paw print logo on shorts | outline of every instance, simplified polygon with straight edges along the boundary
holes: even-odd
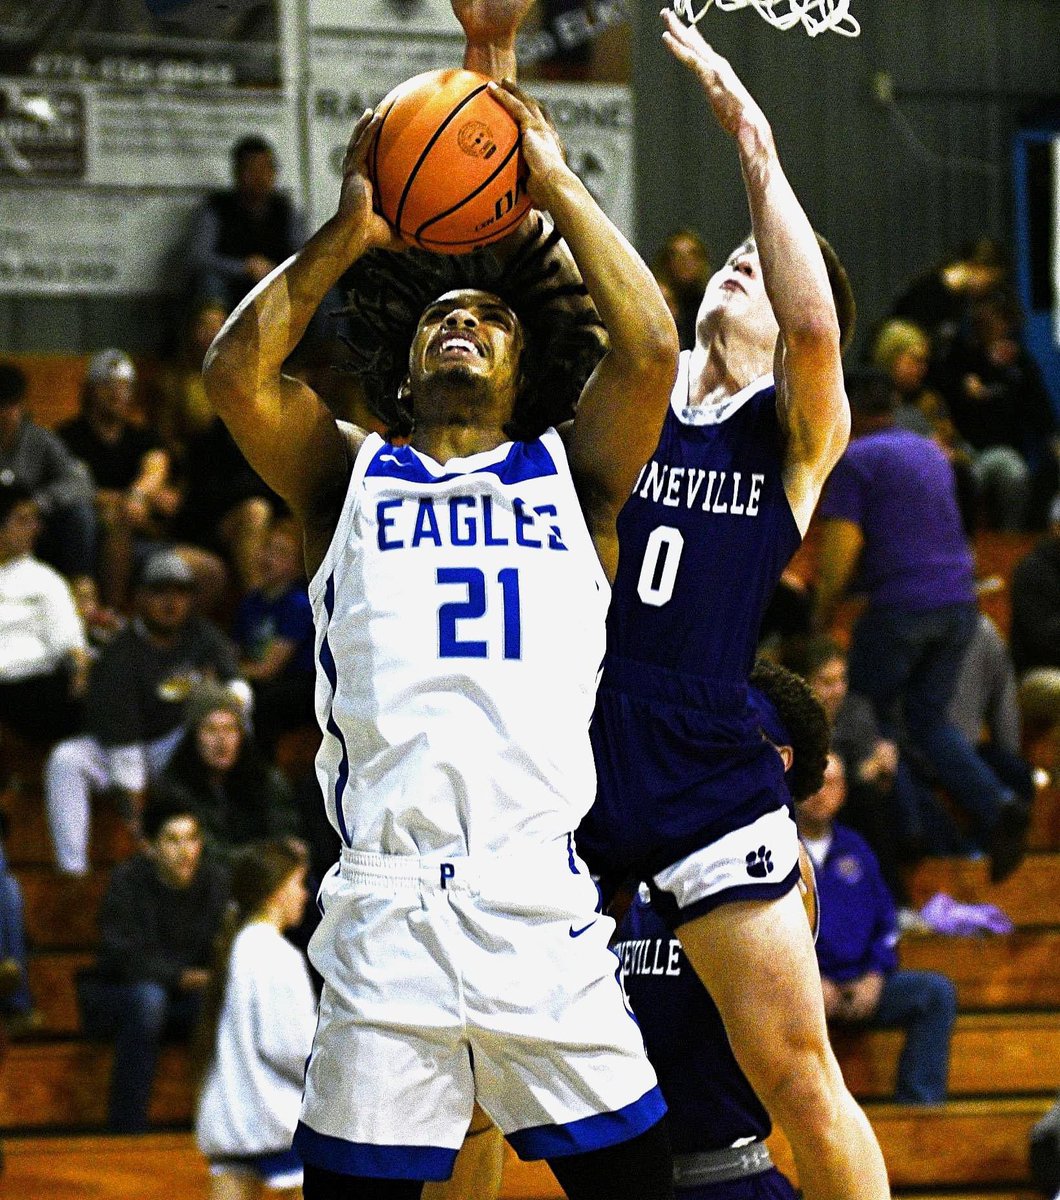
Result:
[[[774,870],[771,852],[764,846],[760,846],[757,851],[748,852],[746,856],[746,866],[748,874],[755,878],[764,878]]]

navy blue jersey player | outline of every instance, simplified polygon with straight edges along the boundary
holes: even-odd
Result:
[[[850,419],[842,381],[841,319],[852,318],[853,303],[841,264],[813,230],[781,167],[769,123],[728,62],[666,10],[664,43],[699,78],[719,125],[737,142],[753,232],[708,282],[698,315],[696,346],[684,355],[660,442],[619,518],[620,560],[608,622],[608,648],[593,726],[599,800],[577,836],[581,853],[604,875],[633,875],[649,884],[655,910],[667,922],[720,1011],[736,1057],[763,1103],[789,1138],[807,1200],[881,1200],[889,1194],[882,1156],[870,1127],[846,1088],[828,1042],[815,955],[797,894],[798,842],[777,757],[759,736],[746,685],[764,607],[807,526],[825,480],[847,443]]]
[[[624,984],[669,1107],[677,1200],[794,1200],[796,1194],[790,1182],[773,1165],[765,1141],[771,1131],[771,1120],[733,1056],[719,1011],[688,962],[670,928],[652,907],[648,888],[643,884],[619,927],[614,946],[622,964]],[[752,675],[752,704],[768,749],[781,761],[792,801],[814,793],[822,783],[829,740],[827,717],[803,680],[776,664],[761,662]],[[812,881],[812,867],[806,857],[804,871],[810,925],[816,921],[816,894]]]

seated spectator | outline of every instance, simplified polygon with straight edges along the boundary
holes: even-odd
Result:
[[[695,344],[696,320],[706,284],[711,273],[709,252],[701,236],[691,228],[681,228],[668,236],[653,263],[653,275],[673,298],[674,303],[671,307],[677,327],[681,349],[691,349]]]
[[[81,876],[88,871],[90,797],[106,789],[136,831],[146,782],[160,771],[183,735],[183,705],[195,683],[206,677],[226,682],[236,677],[235,648],[214,624],[192,613],[194,577],[188,565],[173,551],[159,551],[146,561],[136,593],[136,617],[102,649],[92,670],[86,702],[84,735],[58,743],[49,756],[44,771],[45,805],[60,872]]]
[[[12,363],[0,363],[0,484],[18,483],[28,489],[37,505],[44,526],[37,550],[40,557],[70,579],[94,574],[98,531],[94,507],[92,482],[87,467],[73,456],[56,434],[38,425],[26,411],[24,402],[27,390],[26,376]]]
[[[946,1100],[952,1028],[956,1014],[956,990],[949,978],[936,972],[899,970],[896,949],[898,930],[894,905],[870,847],[858,834],[833,821],[845,798],[845,782],[841,760],[831,755],[822,788],[796,806],[800,834],[816,868],[820,913],[817,954],[821,972],[827,1018],[838,1027],[904,1029],[907,1037],[899,1058],[895,1101],[910,1104],[941,1104]]]
[[[125,605],[133,569],[134,539],[159,538],[165,520],[175,511],[179,496],[170,484],[170,458],[154,434],[134,421],[136,371],[132,360],[121,350],[109,349],[98,352],[90,360],[82,392],[80,413],[59,426],[56,431],[71,453],[88,467],[95,489],[95,500],[101,533],[99,568],[104,602],[120,608]]]
[[[233,862],[231,882],[232,902],[221,933],[194,1043],[201,1084],[195,1119],[197,1143],[210,1163],[211,1200],[225,1200],[260,1195],[262,1183],[271,1195],[297,1200],[301,1195],[302,1161],[290,1145],[300,1112],[306,1060],[311,1048],[316,1021],[316,998],[302,953],[282,936],[301,922],[307,899],[305,849],[295,840],[259,841],[245,847]]]
[[[259,745],[270,757],[282,732],[314,723],[315,643],[313,615],[305,581],[300,530],[290,517],[273,522],[262,549],[258,575],[260,584],[245,595],[234,618],[232,633],[240,652],[240,675],[251,683],[254,695],[254,724]]]
[[[24,902],[20,885],[9,869],[3,848],[0,844],[0,1019],[8,1036],[14,1039],[35,1032],[43,1024],[41,1014],[35,1006],[29,985],[28,960],[24,921]]]
[[[205,681],[192,688],[185,706],[182,737],[154,784],[152,794],[164,801],[182,804],[197,813],[208,855],[229,862],[236,850],[254,840],[297,833],[298,821],[290,787],[282,773],[262,756],[245,726],[245,705],[236,693],[221,684]]]
[[[219,417],[214,417],[210,424],[190,439],[181,481],[182,501],[171,530],[176,538],[220,555],[233,566],[239,591],[246,591],[258,585],[258,567],[268,530],[275,516],[285,510],[282,501],[267,486],[249,464]]]
[[[33,547],[40,525],[36,502],[23,484],[0,484],[0,723],[31,741],[51,742],[74,733],[79,719],[81,701],[87,687],[90,660],[85,631],[68,582],[53,568],[34,558]]]
[[[971,537],[977,525],[978,511],[978,485],[972,470],[972,453],[957,432],[945,400],[940,393],[926,384],[931,357],[931,340],[917,324],[900,318],[891,318],[883,323],[874,336],[870,354],[873,366],[886,374],[897,392],[899,403],[895,416],[895,426],[934,439],[944,451],[954,471],[958,501],[966,533]]]
[[[1032,670],[1042,668],[1060,668],[1060,492],[1050,506],[1049,527],[1045,535],[1029,553],[1014,568],[1011,583],[1011,622],[1009,643],[1016,671],[1021,676]]]
[[[189,443],[213,422],[214,412],[206,396],[202,378],[202,366],[207,351],[223,325],[228,313],[227,306],[217,300],[205,299],[194,306],[188,317],[175,355],[161,364],[152,388],[148,406],[152,422],[179,472],[185,460]]]
[[[950,720],[978,750],[981,756],[1000,779],[1016,793],[1029,808],[1032,803],[1035,791],[1032,768],[1022,755],[1022,732],[1017,680],[1009,651],[994,622],[984,613],[980,613],[975,633],[967,648],[949,712]]]
[[[1029,814],[1018,796],[991,770],[948,716],[961,665],[978,620],[971,552],[960,520],[951,467],[934,441],[894,427],[895,396],[888,380],[874,371],[851,374],[847,388],[852,410],[852,440],[827,481],[819,509],[821,541],[816,607],[819,628],[827,628],[839,599],[854,580],[868,596],[867,606],[854,623],[849,660],[850,687],[871,700],[883,736],[895,742],[902,731],[910,746],[926,760],[957,806],[967,813],[979,846],[991,855],[991,879],[997,883],[1013,872],[1024,857]]]
[[[972,448],[972,464],[986,517],[992,529],[1019,530],[1027,525],[1033,478],[1031,455],[1055,479],[1055,458],[1040,453],[1057,431],[1050,400],[1037,365],[1020,340],[1020,315],[1013,301],[993,298],[975,304],[967,332],[955,346],[950,370],[954,376],[947,402],[960,437]]]
[[[107,1127],[111,1132],[136,1133],[145,1131],[159,1045],[165,1035],[188,1038],[196,1022],[209,975],[212,950],[228,904],[228,878],[223,867],[204,858],[202,838],[197,816],[182,806],[149,805],[144,814],[144,832],[150,848],[114,868],[100,911],[98,965],[78,978],[78,996],[83,1027],[90,1037],[114,1040],[114,1057],[109,1092]]]
[[[210,194],[198,210],[186,254],[194,274],[191,291],[197,296],[221,302],[230,312],[246,293],[305,243],[306,233],[303,217],[289,197],[277,188],[277,163],[273,147],[261,136],[251,134],[239,140],[232,149],[233,187]]]

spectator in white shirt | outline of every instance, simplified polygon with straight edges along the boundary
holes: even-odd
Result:
[[[25,738],[50,743],[74,731],[79,703],[87,684],[89,657],[85,633],[69,584],[56,570],[34,557],[34,546],[41,527],[39,509],[29,489],[20,483],[0,484],[0,722]]]
[[[294,838],[253,842],[239,853],[232,868],[230,911],[218,940],[216,959],[195,1042],[202,1083],[196,1114],[196,1141],[211,1165],[211,1200],[252,1200],[266,1190],[279,1197],[301,1197],[302,1163],[290,1145],[300,1111],[305,1063],[311,1047],[316,1018],[316,1002],[304,957],[282,934],[301,922],[306,902],[307,849]]]

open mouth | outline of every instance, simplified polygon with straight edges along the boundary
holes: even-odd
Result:
[[[462,358],[485,358],[485,353],[482,347],[476,340],[465,334],[445,333],[437,340],[434,348],[439,355]]]

